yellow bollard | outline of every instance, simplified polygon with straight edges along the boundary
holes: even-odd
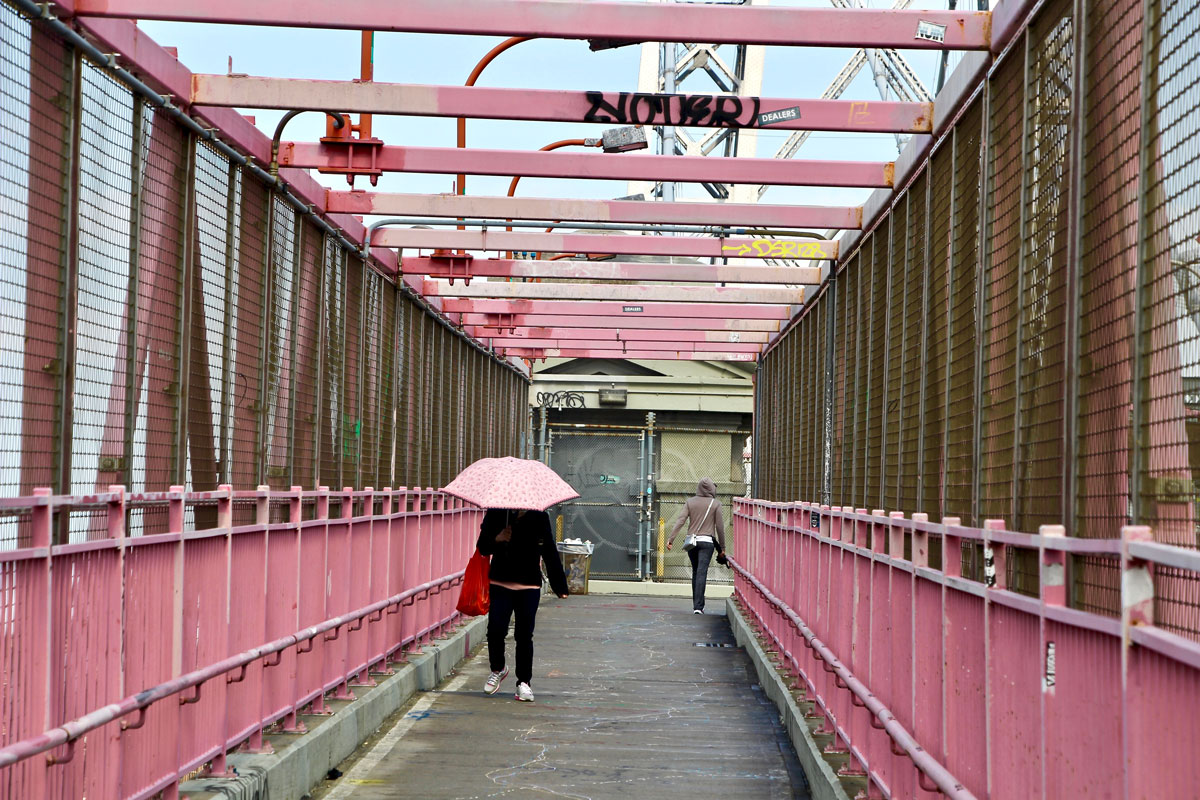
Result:
[[[665,545],[665,520],[660,517],[658,521],[658,541],[657,545],[658,553],[658,557],[656,569],[656,575],[659,579],[664,577]]]

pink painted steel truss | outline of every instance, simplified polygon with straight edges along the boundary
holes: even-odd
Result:
[[[722,303],[656,302],[649,301],[632,303],[593,301],[460,298],[445,298],[442,308],[448,313],[509,315],[538,314],[564,316],[650,317],[699,319],[735,317],[739,319],[788,320],[800,305],[731,305]]]
[[[543,348],[500,348],[499,351],[506,355],[533,360],[551,358],[608,358],[650,360],[693,360],[716,361],[757,361],[757,355],[753,353],[708,352],[679,350],[631,350],[627,351],[615,350],[598,350],[578,348]]]
[[[479,331],[518,330],[522,328],[571,328],[590,331],[607,330],[688,331],[773,333],[781,330],[783,317],[765,319],[671,316],[655,312],[652,307],[647,313],[618,312],[614,314],[578,315],[571,313],[570,306],[559,305],[548,309],[543,305],[531,312],[466,311],[460,310],[451,313],[454,319],[462,325]]]
[[[703,264],[665,264],[606,261],[472,259],[460,268],[448,268],[445,259],[422,257],[403,257],[401,270],[406,274],[428,275],[435,278],[466,279],[473,277],[499,277],[529,279],[562,279],[608,281],[738,283],[813,285],[821,283],[821,270],[809,267],[719,266]],[[497,285],[522,286],[526,284],[514,283]]]
[[[611,351],[615,353],[635,351],[758,353],[762,350],[762,344],[752,343],[723,343],[680,341],[666,333],[660,339],[631,341],[604,339],[591,340],[587,339],[538,339],[516,340],[501,337],[492,342],[494,347],[501,350],[516,349],[586,349]]]
[[[887,162],[781,160],[770,158],[720,158],[693,156],[588,153],[391,146],[381,146],[374,150],[350,153],[338,146],[314,143],[286,142],[280,146],[279,165],[330,172],[367,171],[512,176],[590,180],[657,180],[677,182],[714,182],[737,184],[886,188],[893,186],[894,164]]]
[[[326,208],[330,213],[424,217],[523,220],[551,220],[648,224],[678,224],[783,229],[806,228],[860,229],[862,221],[862,207],[832,207],[789,205],[681,202],[666,203],[629,200],[596,200],[518,197],[463,196],[446,194],[430,195],[329,190],[326,196]]]
[[[498,333],[494,330],[479,326],[470,326],[467,332],[479,339],[493,338],[502,339],[511,344],[526,343],[542,339],[552,339],[562,341],[572,341],[576,340],[625,342],[631,345],[643,342],[657,342],[667,340],[676,342],[749,343],[766,344],[770,338],[768,332],[712,330],[683,330],[675,328],[649,329],[612,329],[606,330],[563,327],[521,327]]]
[[[442,229],[382,228],[375,233],[372,242],[375,246],[409,249],[456,249],[472,251],[515,251],[564,254],[645,255],[719,258],[724,257],[828,260],[837,257],[837,241],[805,239],[730,238],[675,236],[637,236],[633,235],[570,233],[566,234]]]
[[[423,295],[430,296],[489,299],[536,300],[609,300],[632,303],[647,302],[698,302],[736,304],[798,305],[804,302],[804,290],[772,287],[736,288],[709,286],[637,285],[617,284],[478,282],[466,285],[460,283],[452,285],[445,281],[425,280],[423,286]],[[734,313],[737,309],[727,309],[727,313]]]
[[[191,101],[195,105],[249,108],[331,110],[361,113],[466,118],[599,123],[619,125],[684,125],[690,127],[765,127],[796,130],[920,133],[932,131],[933,103],[744,97],[733,95],[698,95],[517,89],[464,86],[417,85],[374,82],[306,80],[227,75],[194,74]],[[762,123],[760,114],[796,109],[796,117]]]
[[[860,47],[952,50],[986,50],[990,44],[990,13],[961,11],[786,8],[603,2],[576,2],[572,0],[480,0],[405,0],[402,4],[391,0],[293,0],[287,3],[230,0],[72,0],[78,15],[235,24],[427,33],[520,36],[574,39],[600,39],[630,42],[673,41],[820,47]],[[941,35],[921,35],[921,24],[937,26]]]

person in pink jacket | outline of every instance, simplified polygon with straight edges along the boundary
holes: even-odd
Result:
[[[707,477],[699,480],[696,495],[687,500],[684,508],[674,525],[666,547],[671,550],[677,535],[686,520],[688,524],[688,534],[695,535],[695,546],[688,551],[692,573],[693,614],[702,614],[705,602],[705,592],[708,568],[715,552],[719,560],[723,560],[725,547],[723,518],[721,504],[716,497],[716,485],[712,479]]]

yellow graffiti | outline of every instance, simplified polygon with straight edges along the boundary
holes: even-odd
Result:
[[[737,245],[726,245],[722,247],[722,251],[734,251],[735,256],[748,257],[802,259],[817,259],[826,258],[825,251],[821,243],[816,241],[802,240],[783,240],[758,239]]]
[[[871,118],[871,113],[869,109],[869,103],[865,101],[857,101],[850,104],[849,119],[850,124],[860,126],[869,126],[874,124]]]

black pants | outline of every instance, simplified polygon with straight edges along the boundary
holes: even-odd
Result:
[[[710,542],[699,542],[688,554],[692,568],[692,580],[693,606],[694,610],[703,610],[705,601],[705,592],[709,565],[715,550],[715,544]]]
[[[490,588],[490,603],[487,636],[491,672],[499,672],[505,667],[505,645],[509,623],[515,613],[514,635],[516,647],[516,681],[531,684],[533,655],[533,637],[536,615],[539,604],[541,591],[537,589],[527,589],[515,590],[492,584]]]

